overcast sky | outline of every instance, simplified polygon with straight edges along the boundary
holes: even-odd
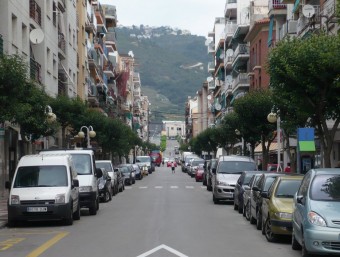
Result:
[[[103,4],[111,4],[116,6],[117,10],[117,14],[118,24],[126,26],[135,25],[164,26],[176,27],[176,28],[188,30],[193,34],[207,37],[209,31],[212,31],[214,25],[215,17],[224,17],[224,9],[226,0],[98,0]]]

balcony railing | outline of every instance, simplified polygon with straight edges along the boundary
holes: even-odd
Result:
[[[109,30],[109,32],[105,34],[105,38],[106,42],[116,42],[116,33],[114,32],[110,32]]]
[[[226,24],[225,29],[225,38],[227,38],[232,37],[235,32],[237,28],[237,23],[235,22],[230,22]]]
[[[247,54],[249,55],[249,46],[246,44],[239,44],[236,49],[233,56],[235,58],[237,58],[238,55]]]
[[[328,0],[324,3],[323,7],[323,11],[322,9],[321,15],[325,16],[329,18],[333,17],[335,13],[336,5],[336,0]]]
[[[41,84],[42,83],[41,74],[41,65],[32,58],[30,58],[30,78],[35,81]]]
[[[320,24],[321,20],[320,13],[320,6],[318,5],[313,5],[315,12],[315,13],[311,18],[307,18],[304,16],[300,16],[300,17],[297,22],[297,34],[301,36],[311,29],[315,29],[315,25],[318,24]]]
[[[58,35],[58,46],[65,54],[66,48],[66,41],[64,35],[64,34],[59,32]]]
[[[273,10],[274,9],[286,9],[287,5],[282,3],[281,4],[281,0],[269,0],[268,3],[269,11]]]
[[[248,73],[241,73],[234,79],[233,84],[233,90],[235,90],[241,87],[249,87],[249,80]]]
[[[30,17],[35,21],[41,26],[41,7],[37,4],[35,0],[30,0]]]

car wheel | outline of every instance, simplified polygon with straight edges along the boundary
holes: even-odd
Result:
[[[256,228],[257,230],[261,230],[262,226],[262,225],[261,221],[262,223],[261,214],[259,210],[258,210],[256,214]]]
[[[213,194],[213,200],[214,204],[218,204],[219,202],[219,201]]]
[[[301,250],[301,246],[297,240],[296,240],[294,232],[294,230],[293,228],[292,235],[292,249],[295,250]]]
[[[80,204],[78,199],[77,211],[74,213],[73,214],[73,219],[76,220],[80,220],[80,214],[81,216],[80,211]]]
[[[262,235],[265,235],[265,222],[262,216],[261,221],[262,221],[261,224],[262,224],[261,227],[261,231]],[[268,216],[269,218],[269,213]]]
[[[241,214],[243,213],[243,205],[240,205],[239,203],[238,208],[238,213]]]
[[[250,205],[249,204],[250,209],[249,214],[250,212],[250,220],[249,218],[250,224],[256,224],[256,220],[253,216],[252,214]]]
[[[233,206],[234,210],[238,210],[238,205],[236,204],[235,197],[234,200]]]
[[[268,217],[264,225],[264,228],[265,236],[268,242],[274,242],[276,239],[275,234],[272,233],[271,224],[270,217]]]
[[[245,212],[245,216],[246,220],[248,220],[249,222],[250,218],[250,206],[249,202],[248,202],[245,207],[245,211],[243,212]]]
[[[68,226],[73,225],[73,204],[71,201],[70,205],[71,203],[71,208],[70,208],[68,216],[65,220],[64,222],[66,226],[67,224]]]
[[[91,206],[90,208],[89,206],[89,214],[92,215],[96,215],[97,213],[97,200],[93,202]]]

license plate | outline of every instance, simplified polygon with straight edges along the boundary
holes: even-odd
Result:
[[[27,212],[47,212],[47,207],[27,207]]]

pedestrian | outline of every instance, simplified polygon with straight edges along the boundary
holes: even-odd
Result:
[[[285,173],[290,173],[291,171],[290,163],[287,163],[287,165],[285,169],[284,170]]]
[[[172,173],[175,173],[175,164],[172,160],[171,167]]]

